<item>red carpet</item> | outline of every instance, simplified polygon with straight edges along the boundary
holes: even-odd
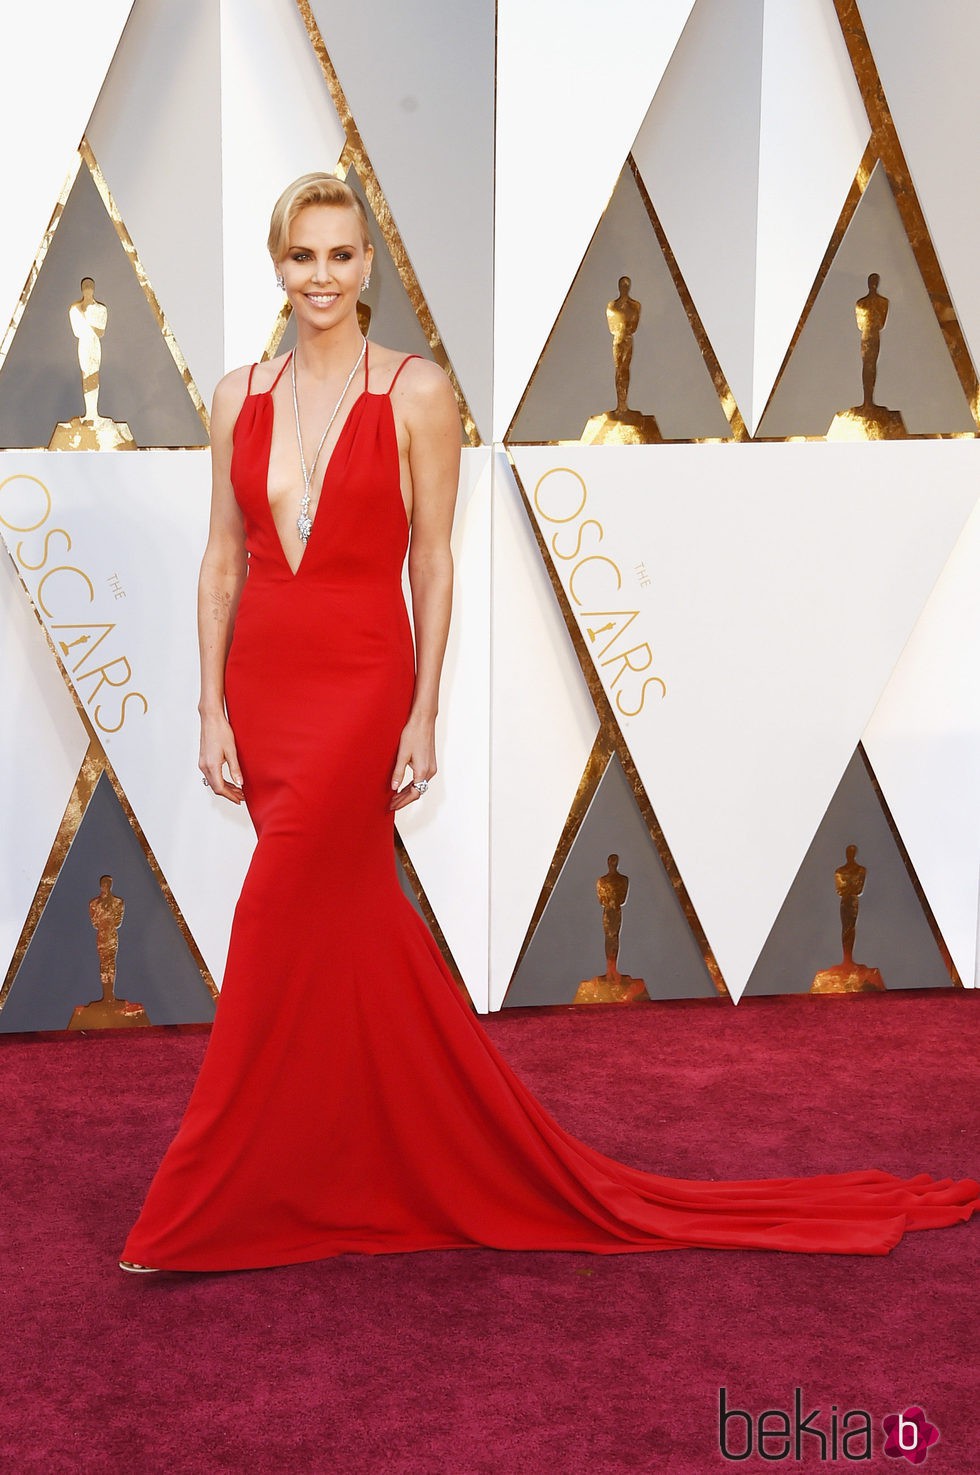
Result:
[[[20,1475],[152,1475],[158,1471],[267,1475],[708,1475],[725,1470],[852,1468],[831,1443],[847,1409],[870,1413],[874,1456],[856,1468],[896,1472],[911,1466],[883,1455],[882,1417],[918,1404],[941,1433],[923,1468],[958,1475],[976,1467],[976,1284],[980,1223],[913,1235],[884,1258],[699,1251],[617,1256],[460,1251],[339,1259],[269,1271],[147,1279],[124,1277],[114,1262],[156,1163],[174,1131],[207,1039],[202,1033],[163,1033],[0,1043],[4,1089],[2,1341],[4,1396],[0,1409],[0,1463]],[[492,1037],[561,1123],[606,1153],[667,1174],[712,1177],[798,1175],[876,1166],[901,1175],[977,1176],[980,1155],[976,1062],[980,1051],[980,997],[970,992],[928,992],[859,998],[684,1002],[634,1008],[511,1013],[488,1020]],[[726,1460],[717,1446],[720,1387],[734,1408],[793,1412],[794,1388],[823,1438],[803,1433],[797,1458]],[[744,1450],[744,1419],[730,1424],[731,1452]]]

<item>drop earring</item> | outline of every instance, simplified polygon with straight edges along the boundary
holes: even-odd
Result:
[[[276,279],[276,285],[280,290],[285,291],[285,284],[283,276],[281,274],[277,274]]]
[[[360,289],[362,293],[368,290],[370,283],[370,275],[365,275],[362,280]]]

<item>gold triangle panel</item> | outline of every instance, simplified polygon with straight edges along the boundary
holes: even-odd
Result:
[[[799,379],[799,369],[790,370],[795,353],[846,237],[853,246],[852,222],[873,177],[880,192],[886,179],[901,226],[898,232],[881,197],[859,239],[874,242],[874,223],[887,234],[886,249],[901,260],[900,274],[909,290],[899,312],[910,307],[938,365],[935,338],[925,327],[922,292],[929,305],[969,412],[964,420],[961,400],[952,391],[945,363],[938,370],[940,393],[925,383],[928,373],[920,373],[911,425],[906,425],[900,406],[886,406],[883,414],[868,416],[855,413],[865,406],[849,405],[833,428],[832,438],[898,438],[908,435],[970,434],[980,425],[980,385],[917,194],[880,79],[856,0],[834,0],[846,47],[871,128],[871,137],[785,356],[756,436],[761,439],[780,439],[807,433],[821,439],[826,431],[785,431],[787,410],[794,396],[782,393],[783,378]],[[881,266],[851,262],[855,308],[869,290],[868,277],[874,272],[882,279],[875,288],[892,304]],[[871,355],[885,354],[885,380],[897,365],[893,317],[889,337],[878,334]],[[899,243],[903,233],[920,280],[915,283]],[[856,351],[862,356],[856,371],[863,381],[866,349],[863,342]],[[842,305],[840,326],[853,321]],[[795,406],[795,421],[802,425],[807,417]],[[871,436],[861,424],[871,418]],[[874,398],[880,402],[884,397],[884,387]],[[800,397],[799,383],[794,383],[797,401]]]
[[[0,990],[1,1011],[13,980],[25,955],[95,788],[104,774],[112,788],[163,899],[198,969],[201,980],[213,999],[218,997],[218,989],[146,837],[139,820],[121,785],[61,654],[55,647],[53,640],[22,578],[21,583],[46,644],[89,740],[74,786],[22,931]]]
[[[0,447],[47,448],[57,425],[101,416],[104,421],[128,428],[137,446],[196,447],[207,443],[206,420],[200,400],[122,222],[113,216],[111,198],[88,147],[82,144],[82,161],[63,205],[57,207],[7,343],[0,375]],[[87,331],[84,278],[93,280],[88,294],[101,314],[97,328]]]
[[[948,954],[881,796],[862,747],[852,757],[798,872],[745,989],[745,995],[800,993],[828,994],[948,986],[956,980]]]
[[[534,933],[511,982],[504,1003],[506,1007],[567,1003],[595,995],[600,1002],[606,996],[602,986],[612,970],[630,981],[624,993],[648,998],[713,997],[716,991],[675,892],[657,852],[617,755],[609,760]],[[606,951],[611,914],[618,910],[619,936],[615,969],[610,970]],[[604,880],[625,877],[626,902],[605,900]],[[613,987],[612,996],[624,996],[622,987]],[[597,978],[599,987],[587,988]]]
[[[446,370],[452,383],[459,407],[464,443],[478,446],[481,441],[474,419],[446,351],[377,175],[366,149],[308,0],[296,0],[331,98],[346,135],[346,143],[337,172],[351,183],[365,201],[369,218],[375,220],[374,245],[377,252],[382,241],[407,295],[415,318],[431,353],[426,353]],[[393,338],[389,346],[404,347],[415,338]],[[395,293],[389,289],[387,309],[395,313]],[[376,329],[372,319],[371,333],[381,342],[385,334]],[[395,318],[386,319],[385,333],[390,320],[395,331]],[[364,300],[373,307],[371,291]]]
[[[211,1021],[215,1004],[106,774],[101,774],[0,1012],[0,1033]]]
[[[432,305],[478,421],[488,426],[492,375],[492,320],[495,7],[492,0],[430,0],[424,5],[394,7],[370,3],[343,7],[317,0],[304,1],[299,10],[320,22],[330,53],[326,66],[314,41],[336,107],[359,149],[369,148],[401,235],[413,251],[413,266],[424,278]]]
[[[558,862],[569,850],[572,837],[581,821],[587,794],[590,798],[605,755],[615,752],[634,795],[635,801],[697,945],[705,967],[718,994],[728,997],[728,989],[673,857],[585,643],[532,511],[513,455],[508,453],[512,471],[537,548],[546,569],[568,633],[599,719],[600,731],[561,838],[534,916],[541,915],[555,875]]]
[[[403,841],[396,830],[395,838],[396,870],[400,887],[419,917],[425,922],[435,939],[446,963],[464,997],[471,1003],[469,994],[457,964],[448,945],[443,931],[429,901]]]
[[[89,736],[89,746],[83,757],[44,868],[0,988],[0,1012],[3,1007],[65,860],[96,786],[105,770],[105,762],[100,742],[91,735],[90,723],[84,723]],[[71,689],[62,669],[61,675]],[[76,711],[79,705],[75,697]]]
[[[899,414],[907,435],[973,434],[974,420],[907,236],[884,166],[878,162],[851,215],[847,229],[812,302],[791,358],[785,365],[758,428],[757,439],[805,436],[836,438],[843,414],[853,410],[859,420]]]
[[[624,277],[629,278],[628,297],[639,305],[638,323],[629,338],[628,405],[634,414],[656,422],[660,438],[668,440],[731,439],[733,431],[720,396],[703,348],[706,340],[690,299],[681,300],[682,281],[635,165],[627,161],[574,280],[507,435],[510,444],[581,440],[592,417],[615,411],[617,404],[616,300]]]
[[[533,912],[512,973],[517,973],[537,929],[579,830],[607,768],[613,751],[613,743],[607,734],[600,728],[593,743],[554,854]]]
[[[980,385],[926,221],[893,119],[856,0],[834,0],[835,8],[865,109],[872,128],[871,149],[886,169],[907,236],[966,399],[970,405],[975,423],[980,428]]]

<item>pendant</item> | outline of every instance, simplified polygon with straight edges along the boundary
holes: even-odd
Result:
[[[305,545],[309,539],[312,528],[312,521],[308,514],[302,512],[297,520],[297,528],[300,539]]]

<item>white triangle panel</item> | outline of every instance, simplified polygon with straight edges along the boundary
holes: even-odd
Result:
[[[0,32],[4,62],[3,86],[0,90],[0,134],[7,142],[4,152],[4,194],[11,207],[5,210],[0,245],[0,335],[6,330],[32,265],[131,8],[132,0],[103,0],[96,16],[81,13],[76,0],[51,0],[46,5],[4,4]]]
[[[753,386],[749,430],[754,434],[871,133],[832,0],[768,0],[764,15]]]
[[[980,650],[980,504],[973,513],[920,618],[865,731],[864,744],[883,793],[963,982],[969,987],[977,979],[978,884],[980,880],[980,682],[977,678],[977,657]]]
[[[633,155],[712,346],[746,422],[753,415],[754,336],[760,114],[762,85],[763,0],[698,0],[633,146]]]
[[[490,438],[493,206],[493,146],[495,7],[492,0],[418,0],[410,5],[392,5],[389,0],[362,0],[356,5],[339,6],[315,0],[312,6],[326,47],[424,295],[484,441]]]
[[[296,3],[269,4],[267,0],[220,0],[221,32],[221,106],[223,163],[224,315],[224,363],[227,370],[259,359],[284,298],[275,285],[275,274],[266,247],[271,212],[282,191],[299,175],[318,170],[333,171],[339,162],[345,136]]]
[[[980,8],[972,0],[861,0],[860,10],[882,85],[942,269],[976,366],[980,364],[980,285],[976,265],[976,245],[980,232],[980,160],[975,142],[980,131]]]
[[[86,733],[17,573],[15,551],[23,537],[2,523],[9,509],[3,488],[0,484],[0,529],[11,550],[11,558],[0,550],[0,667],[3,671],[6,697],[0,709],[0,834],[6,837],[0,874],[0,981],[6,972],[32,902],[88,744]]]
[[[232,913],[255,839],[246,815],[204,788],[197,768],[199,683],[196,626],[197,576],[208,527],[209,459],[205,452],[143,452],[133,454],[6,455],[4,468],[32,472],[43,479],[51,499],[47,515],[25,545],[25,559],[39,567],[21,572],[55,643],[66,647],[63,661],[214,979],[220,983]],[[38,488],[19,478],[4,488],[5,515],[27,525],[45,506]]]
[[[424,798],[398,812],[396,825],[477,1010],[487,1011],[488,865],[490,680],[490,545],[491,451],[483,447],[464,449],[453,541],[455,568],[454,611],[442,677],[437,739],[438,776]]]
[[[692,0],[620,0],[610,12],[565,0],[502,0],[498,3],[495,240],[494,438],[502,439],[519,402],[692,7]]]
[[[494,467],[492,642],[491,831],[490,1009],[500,1007],[598,729],[598,719],[507,458],[498,451]]]
[[[557,562],[560,577],[685,884],[734,998],[739,997],[809,844],[903,646],[976,499],[974,446],[968,441],[839,445],[700,446],[515,448],[515,461],[541,526],[571,545],[591,518],[586,558]]]
[[[87,136],[158,300],[206,404],[210,402],[215,383],[223,371],[220,66],[218,7],[195,0],[137,0],[87,128]]]

